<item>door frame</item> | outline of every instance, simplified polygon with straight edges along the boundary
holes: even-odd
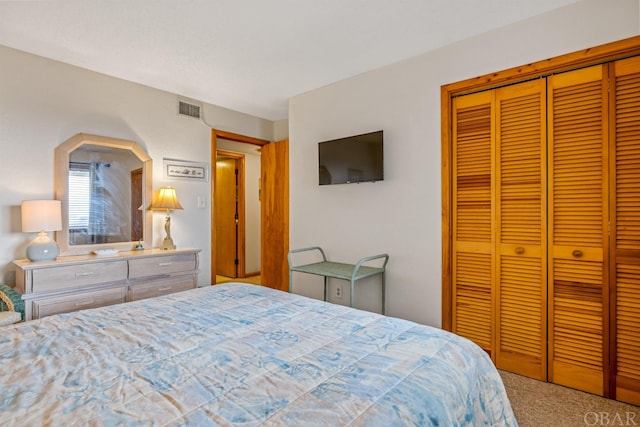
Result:
[[[143,188],[142,182],[143,182],[143,168],[138,168],[130,171],[131,183],[131,216],[132,220],[131,225],[131,236],[133,241],[138,241],[142,239],[144,226],[143,223],[143,213],[141,209],[143,205],[143,199],[144,199],[142,190]]]
[[[237,278],[242,278],[246,277],[246,230],[245,181],[245,156],[244,154],[223,150],[216,150],[216,161],[218,156],[223,156],[234,160],[238,171],[237,176],[237,209],[238,221],[236,225],[236,253],[237,261],[236,274]],[[215,198],[213,199],[212,210],[215,208]],[[212,170],[217,174],[217,166]],[[215,189],[216,180],[214,178],[213,183]],[[215,227],[215,222],[212,222],[212,227]],[[213,193],[215,197],[215,190]]]
[[[211,133],[211,175],[210,197],[211,203],[211,254],[211,279],[214,285],[217,271],[216,264],[216,251],[214,246],[216,241],[215,214],[215,195],[216,173],[216,165],[215,161],[217,156],[217,140],[222,139],[241,143],[245,143],[262,147],[263,146],[270,143],[271,141],[211,128]],[[244,272],[244,266],[242,270],[238,270]],[[244,262],[244,255],[242,257]],[[244,252],[244,243],[243,250]]]

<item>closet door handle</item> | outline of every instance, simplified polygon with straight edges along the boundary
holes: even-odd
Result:
[[[516,247],[514,251],[515,251],[516,254],[521,255],[525,253],[525,249],[522,247]]]
[[[583,256],[583,252],[580,250],[574,250],[572,253],[572,254],[575,258],[579,258]]]

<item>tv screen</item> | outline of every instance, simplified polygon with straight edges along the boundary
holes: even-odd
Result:
[[[319,150],[319,185],[325,185],[383,181],[383,130],[379,131],[321,142],[318,144]]]

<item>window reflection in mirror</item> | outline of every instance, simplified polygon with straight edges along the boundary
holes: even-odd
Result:
[[[134,241],[142,238],[142,195],[142,163],[131,151],[104,147],[90,144],[85,144],[72,151],[69,156],[68,195],[68,221],[69,245],[99,244]]]

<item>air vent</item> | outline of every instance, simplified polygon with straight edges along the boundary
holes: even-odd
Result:
[[[198,105],[191,104],[183,101],[179,101],[179,109],[178,111],[180,115],[183,115],[188,116],[194,118],[200,119],[200,111],[201,107]]]

